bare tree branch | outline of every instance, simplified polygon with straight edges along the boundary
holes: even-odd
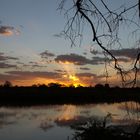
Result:
[[[75,42],[77,38],[82,36],[82,31],[81,29],[82,23],[86,22],[89,26],[91,30],[92,34],[92,41],[96,43],[102,50],[114,60],[114,68],[121,76],[122,84],[123,86],[130,85],[135,86],[137,82],[137,75],[140,68],[139,69],[138,63],[140,60],[140,52],[138,52],[137,57],[134,64],[133,63],[133,68],[129,70],[124,70],[122,66],[120,66],[118,59],[110,50],[108,47],[110,47],[117,43],[119,47],[120,46],[123,46],[121,45],[119,35],[120,25],[124,23],[126,26],[128,22],[129,23],[134,25],[137,27],[137,31],[140,31],[140,27],[139,23],[135,20],[134,16],[136,16],[137,14],[137,8],[139,12],[139,17],[140,15],[140,0],[138,0],[138,2],[133,5],[128,6],[127,8],[123,6],[118,9],[111,10],[104,0],[100,0],[102,6],[106,9],[102,10],[101,11],[93,0],[73,0],[73,4],[72,8],[68,9],[66,12],[67,15],[72,9],[74,13],[72,17],[68,18],[64,31],[65,36],[69,38],[71,41],[71,45],[75,45]],[[129,14],[132,10],[136,9],[136,11],[132,17],[131,15],[129,19],[127,16],[127,12]],[[59,6],[61,10],[63,6],[64,8],[64,2],[67,0],[62,0],[62,2]],[[133,78],[130,77],[128,73],[132,73],[132,70],[134,74]],[[105,38],[108,42],[106,45],[102,42]],[[99,34],[99,29],[100,31],[102,27],[104,27],[101,34]]]

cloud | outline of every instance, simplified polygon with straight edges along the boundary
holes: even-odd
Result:
[[[4,53],[0,52],[0,61],[13,60],[19,60],[19,58],[9,56],[5,56]]]
[[[41,53],[40,52],[41,58],[49,59],[47,58],[51,57],[54,57],[56,55],[52,53],[47,50],[45,51]]]
[[[101,57],[92,57],[93,61],[97,63],[100,63],[98,62],[102,63],[108,60],[109,60],[109,58]]]
[[[87,55],[87,52],[83,52],[83,55]]]
[[[88,64],[95,65],[102,64],[102,63],[99,58],[99,60],[95,59],[97,60],[93,59],[89,59],[83,56],[76,54],[71,53],[71,54],[62,55],[58,55],[55,59],[56,62],[61,63],[59,62],[63,63],[67,63],[66,62],[72,63],[76,65],[84,65]]]
[[[6,36],[10,36],[13,35],[16,30],[15,29],[13,26],[0,26],[0,35]]]
[[[38,68],[36,67],[40,68],[44,68],[48,66],[43,66],[38,64],[34,64],[33,66],[32,64],[32,68],[36,68],[34,67]]]
[[[118,60],[118,61],[125,62],[130,62],[130,59],[136,59],[137,56],[140,51],[140,48],[122,48],[124,49],[113,50],[115,49],[109,50]],[[99,55],[103,54],[102,53],[95,50],[91,50],[90,52],[95,55],[99,54],[97,55]],[[108,59],[108,61],[112,61],[114,60]],[[99,61],[99,59],[101,58],[97,57]],[[96,58],[95,56],[94,58]],[[100,61],[102,61],[101,59]],[[105,58],[104,59],[105,61]]]
[[[58,69],[57,69],[54,71],[61,73],[65,73],[66,71]]]
[[[90,70],[90,68],[84,67],[79,68],[82,70]]]
[[[110,50],[111,53],[116,56],[120,57],[120,56],[129,58],[133,59],[137,59],[136,58],[138,54],[139,52],[140,54],[140,48],[125,48],[127,49],[114,50]]]
[[[23,78],[31,78],[38,77],[43,78],[54,79],[59,78],[62,76],[58,73],[54,72],[48,72],[44,71],[46,72],[42,71],[10,71],[5,73],[15,76],[17,76]]]
[[[115,49],[109,50],[114,56],[121,57],[125,57],[133,59],[135,59],[140,51],[140,48],[125,48],[116,50]],[[99,54],[103,54],[102,53],[95,50],[91,50],[90,52],[95,55]]]
[[[40,68],[43,68],[44,66],[44,68],[48,66],[44,65],[46,66],[42,65],[41,65],[37,62],[30,61],[29,64],[30,65],[26,65],[31,67],[34,68],[38,68],[36,67]],[[24,65],[25,65],[25,64],[24,63]]]
[[[0,74],[0,81],[4,81],[2,82],[9,80],[10,81],[18,79],[18,77],[14,75],[6,74]]]
[[[72,54],[58,55],[55,59],[55,61],[58,63],[72,63],[76,65],[84,65],[88,64],[93,65],[98,65],[106,63],[104,62],[106,61],[110,62],[115,60],[104,57],[97,57],[99,56],[95,57],[92,57],[92,59],[89,59],[84,56],[76,54],[70,53]],[[123,57],[119,57],[118,60],[119,61],[123,62],[127,62],[131,61],[127,58],[122,56]],[[86,68],[85,70],[87,70]]]
[[[80,73],[76,74],[76,76],[81,77],[90,77],[88,78],[92,77],[96,77],[96,74],[88,73]]]
[[[17,64],[22,64],[22,67],[29,67],[33,69],[36,68],[46,68],[47,66],[40,65],[36,63],[37,64],[29,64],[19,63]]]
[[[10,60],[19,60],[19,58],[9,56],[5,56],[4,53],[0,52],[0,68],[16,68],[18,67],[14,64],[7,64],[7,61]]]
[[[116,59],[120,62],[129,62],[131,61],[127,58],[126,58],[121,57]]]
[[[99,63],[102,64],[107,61],[108,62],[113,62],[115,60],[104,57],[92,57],[93,61],[97,63],[101,62]],[[116,59],[120,62],[127,62],[131,61],[127,58],[122,56]]]
[[[3,73],[5,74],[0,74],[0,82],[3,82],[8,80],[9,81],[10,81],[15,84],[22,85],[31,85],[35,83],[44,83],[49,82],[47,83],[54,81],[54,82],[57,81],[62,78],[62,75],[58,73],[54,72],[38,71],[11,71],[7,72]]]
[[[93,49],[94,50],[90,50],[90,53],[95,55],[100,54],[102,53],[98,51]]]
[[[16,63],[21,65],[25,65],[23,64],[25,63],[18,61]]]
[[[0,62],[0,68],[17,68],[17,66],[15,65],[9,64],[2,62]]]

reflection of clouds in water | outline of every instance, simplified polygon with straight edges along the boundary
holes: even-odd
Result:
[[[0,128],[2,128],[8,125],[11,125],[17,123],[17,121],[15,117],[17,113],[14,111],[9,111],[7,110],[6,112],[4,108],[1,108],[0,111]]]
[[[40,126],[39,126],[42,130],[46,131],[54,127],[54,125],[50,124],[47,122],[41,122]]]
[[[100,106],[100,104],[96,106],[98,107],[96,107],[99,112],[100,110],[100,114],[101,116],[105,116],[109,113],[114,114],[116,115],[120,113],[119,109],[117,108],[118,104],[117,103],[110,105],[106,103],[105,104],[101,104]]]
[[[86,122],[91,119],[93,118],[90,117],[80,116],[76,116],[68,120],[63,119],[59,120],[61,119],[56,119],[55,122],[58,126],[69,126],[77,124],[81,124],[82,122],[82,124]]]
[[[62,126],[69,126],[73,124],[74,123],[80,123],[82,120],[83,122],[93,117],[98,117],[98,118],[106,116],[109,111],[112,115],[112,121],[119,124],[124,122],[124,118],[125,116],[125,120],[129,122],[129,121],[126,115],[127,114],[125,106],[126,103],[116,103],[114,104],[109,104],[111,105],[105,104],[99,104],[79,105],[60,105],[40,106],[31,107],[19,108],[0,108],[0,126],[8,125],[9,124],[16,123],[20,122],[20,123],[25,125],[29,123],[33,123],[31,124],[36,128],[40,128],[44,130],[45,131],[51,128],[56,127],[55,125]],[[136,112],[139,113],[139,117],[140,115],[140,106],[138,109],[136,105],[132,107],[132,102],[131,105],[131,109],[129,106],[126,108],[130,108],[130,110],[134,110],[133,115],[135,111]]]
[[[90,113],[90,111],[88,110],[84,110],[80,112],[80,114],[87,115],[91,114]]]
[[[0,120],[0,129],[8,125],[12,125],[16,123],[16,121],[12,121],[4,120]]]
[[[136,102],[125,102],[127,103],[122,103],[117,107],[124,112],[125,112],[125,115],[123,120],[127,120],[126,121],[128,120],[130,123],[130,121],[135,123],[136,122],[140,122],[140,103]]]
[[[136,102],[125,102],[127,103],[122,103],[119,105],[119,109],[124,110],[128,111],[126,110],[128,110],[133,113],[136,113],[134,112],[139,113],[140,113],[140,103]]]

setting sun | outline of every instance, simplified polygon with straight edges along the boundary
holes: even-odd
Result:
[[[79,78],[73,75],[69,75],[69,79],[73,81],[79,81]]]

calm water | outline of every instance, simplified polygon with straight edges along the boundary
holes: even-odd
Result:
[[[31,140],[66,140],[71,137],[74,132],[74,130],[72,130],[70,126],[78,122],[83,122],[88,120],[92,118],[96,118],[101,119],[107,115],[108,113],[112,113],[112,118],[109,124],[126,125],[131,125],[140,121],[140,104],[135,102],[128,102],[124,103],[104,104],[100,104],[78,105],[56,105],[42,106],[19,108],[4,107],[0,107],[0,139],[3,140],[26,140],[24,139]]]

